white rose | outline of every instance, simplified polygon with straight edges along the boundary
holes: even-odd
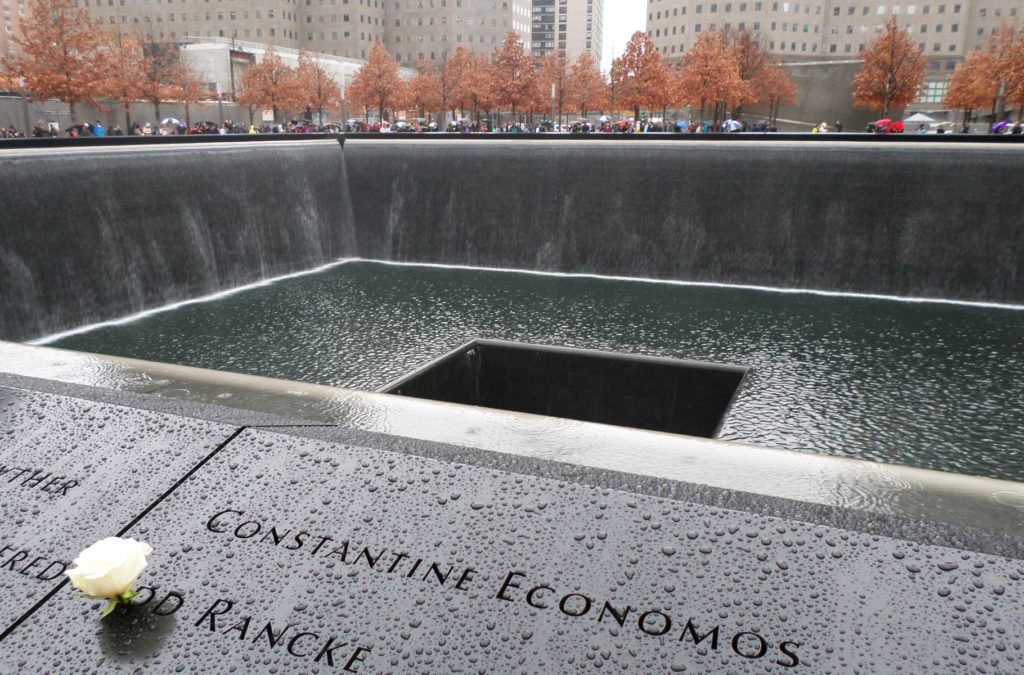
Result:
[[[89,596],[100,598],[115,598],[128,592],[141,573],[147,566],[146,556],[153,552],[148,544],[131,539],[110,537],[101,540],[87,548],[73,561],[75,567],[66,573],[74,587]]]

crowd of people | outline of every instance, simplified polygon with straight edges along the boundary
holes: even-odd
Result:
[[[316,125],[309,122],[295,121],[278,124],[265,123],[244,125],[228,120],[221,123],[207,121],[188,123],[169,117],[157,125],[147,122],[142,123],[134,122],[126,131],[116,124],[106,128],[100,121],[77,123],[62,130],[57,123],[36,124],[31,131],[31,136],[35,138],[52,137],[69,137],[73,138],[119,136],[143,136],[252,134],[283,133],[336,133],[341,130],[340,124]],[[22,138],[26,136],[13,127],[6,129],[0,128],[0,138]]]
[[[206,121],[188,123],[172,118],[166,118],[159,124],[133,122],[126,131],[116,124],[106,127],[100,121],[76,123],[64,129],[54,122],[36,124],[28,134],[34,138],[53,137],[91,137],[256,134],[361,133],[430,133],[442,130],[437,122],[424,119],[390,122],[386,120],[369,123],[363,120],[351,119],[344,123],[315,124],[307,120],[294,120],[278,123],[243,124],[228,120],[219,123]],[[575,134],[598,133],[632,134],[639,133],[771,133],[779,130],[765,119],[750,124],[745,120],[727,119],[718,123],[702,120],[687,120],[669,121],[658,118],[643,119],[623,118],[615,120],[602,116],[594,122],[585,118],[559,125],[547,119],[534,122],[515,121],[497,125],[487,118],[450,120],[442,129],[450,133],[550,133],[555,132]],[[988,132],[994,134],[1021,135],[1024,131],[1024,121],[993,123]],[[905,133],[902,121],[881,120],[888,124],[871,123],[865,131],[878,134]],[[843,132],[843,122],[837,121],[830,125],[825,122],[812,126],[810,132],[815,134]],[[0,139],[25,138],[25,134],[13,126],[0,127]],[[937,130],[925,125],[918,125],[916,133],[953,133],[954,129],[938,125]],[[965,124],[958,132],[971,133],[971,127]]]

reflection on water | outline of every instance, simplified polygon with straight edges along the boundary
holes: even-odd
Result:
[[[789,448],[1024,481],[1024,312],[998,309],[605,280],[362,263],[351,263],[210,302],[186,306],[121,326],[109,326],[61,340],[53,346],[370,390],[476,336],[742,364],[753,368],[722,431],[721,438]]]

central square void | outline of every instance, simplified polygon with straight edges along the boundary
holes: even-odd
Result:
[[[502,341],[477,339],[466,344],[382,388],[380,392],[441,401],[711,438],[716,436],[749,368],[739,366]]]

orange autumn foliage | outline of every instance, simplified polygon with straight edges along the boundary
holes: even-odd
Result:
[[[295,96],[299,107],[307,112],[308,117],[312,117],[312,111],[317,111],[319,124],[324,124],[324,109],[337,108],[341,107],[341,90],[339,84],[322,65],[317,54],[313,54],[300,50],[298,58],[298,66],[295,71]]]
[[[107,55],[104,49],[104,33],[86,9],[76,7],[75,0],[34,0],[28,4],[28,13],[21,21],[21,34],[12,40],[18,47],[17,58],[3,57],[2,70],[13,79],[22,78],[26,90],[37,100],[56,99],[69,103],[73,117],[76,103],[87,102],[93,103],[103,95],[104,80],[107,69]]]
[[[611,78],[614,88],[616,103],[633,110],[635,119],[639,119],[640,108],[661,107],[663,95],[667,90],[670,72],[664,63],[651,38],[641,31],[637,31],[631,36],[622,55],[613,60],[611,71]]]
[[[400,77],[397,63],[380,42],[375,42],[366,63],[356,73],[347,91],[347,98],[355,103],[368,109],[377,109],[380,120],[384,120],[384,112],[397,106],[404,100],[406,83]]]
[[[499,105],[508,106],[514,116],[519,108],[528,107],[538,99],[537,83],[538,79],[533,60],[520,36],[512,30],[507,35],[500,50],[495,55],[492,68],[493,92]]]
[[[924,84],[926,71],[926,63],[917,46],[909,38],[906,31],[899,25],[895,16],[891,16],[887,22],[884,30],[861,55],[863,59],[863,65],[853,80],[853,98],[856,106],[880,111],[882,117],[907,106],[918,96]]]
[[[699,108],[701,118],[707,108],[717,111],[720,105],[737,104],[744,100],[751,100],[753,96],[748,85],[742,78],[731,49],[726,44],[721,34],[712,29],[701,33],[692,49],[683,56],[683,63],[676,84],[681,102],[692,107]]]
[[[609,104],[608,82],[600,71],[596,59],[587,52],[583,52],[572,65],[569,82],[567,96],[570,101],[584,118],[590,110],[602,110],[607,108]]]

